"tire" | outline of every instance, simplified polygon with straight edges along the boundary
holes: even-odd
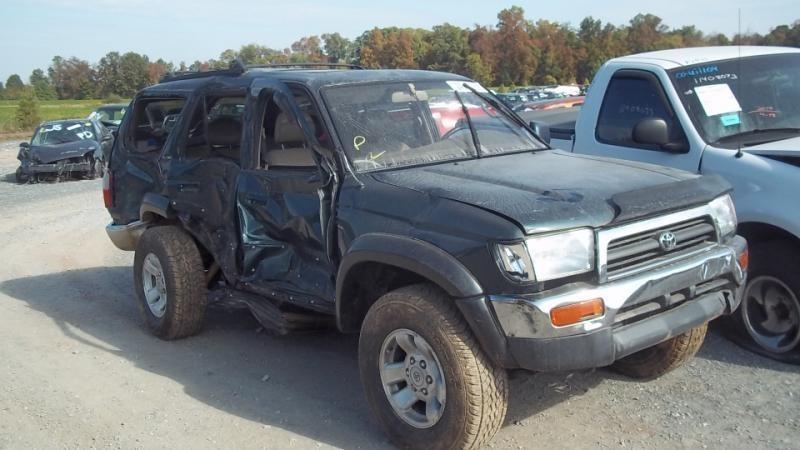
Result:
[[[25,184],[29,182],[30,181],[30,177],[29,175],[24,173],[21,166],[16,170],[15,175],[15,181],[19,184]]]
[[[702,345],[707,331],[707,322],[682,334],[649,348],[642,350],[617,361],[612,365],[613,369],[622,374],[635,379],[651,379],[659,377],[680,366],[695,356]]]
[[[371,411],[390,440],[400,448],[450,449],[477,448],[488,442],[497,432],[505,419],[508,397],[507,376],[505,370],[494,365],[482,351],[468,326],[447,295],[434,286],[422,284],[405,287],[385,294],[370,308],[362,325],[359,343],[359,363],[362,382]],[[416,400],[406,412],[398,413],[389,401],[390,392],[400,397],[399,391],[409,392],[408,388],[417,389],[415,395],[430,396],[426,401]],[[395,372],[393,377],[381,369],[384,364],[398,360],[402,358],[402,365],[412,371]],[[422,410],[430,404],[440,406],[432,421]],[[406,352],[399,342],[412,343],[421,351]],[[387,379],[403,380],[387,388],[382,381],[382,372]],[[413,340],[403,339],[413,334]],[[427,423],[414,422],[419,418]]]
[[[138,241],[134,259],[134,284],[140,310],[151,332],[162,339],[169,340],[190,336],[198,332],[201,328],[207,305],[204,273],[201,255],[193,239],[179,227],[171,226],[158,226],[147,229]],[[152,292],[149,303],[146,291]]]
[[[753,244],[750,250],[750,266],[747,283],[740,307],[727,320],[728,329],[733,333],[732,338],[746,348],[768,357],[789,363],[800,364],[800,294],[800,280],[797,276],[800,271],[800,262],[797,258],[800,248],[792,243],[783,241],[772,241]]]

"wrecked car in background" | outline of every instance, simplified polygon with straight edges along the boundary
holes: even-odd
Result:
[[[108,104],[102,105],[91,112],[87,118],[92,120],[96,120],[111,130],[117,129],[129,106],[127,103],[121,103],[119,104]]]
[[[135,296],[148,328],[162,339],[176,339],[199,332],[209,302],[246,305],[263,325],[282,334],[333,324],[343,333],[359,333],[360,376],[372,414],[394,444],[404,448],[475,448],[489,441],[504,422],[508,398],[507,368],[549,371],[609,366],[636,378],[658,377],[693,357],[705,338],[707,321],[736,309],[746,273],[746,242],[738,236],[729,185],[719,178],[550,150],[515,114],[477,83],[455,74],[400,70],[330,70],[328,66],[247,68],[237,63],[230,70],[177,76],[139,92],[122,122],[104,182],[104,201],[113,221],[106,231],[117,248],[135,251],[133,268]]]
[[[21,162],[15,174],[15,178],[18,183],[25,183],[38,180],[42,177],[54,177],[58,178],[76,175],[91,179],[103,174],[104,155],[108,153],[114,137],[98,121],[83,119],[70,119],[46,122],[37,127],[30,142],[21,142],[17,158]]]

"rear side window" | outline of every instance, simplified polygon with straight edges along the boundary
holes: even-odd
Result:
[[[685,137],[678,121],[674,116],[673,111],[666,102],[658,81],[651,77],[643,76],[615,75],[610,82],[605,95],[598,120],[596,132],[598,141],[608,144],[629,147],[659,150],[655,147],[635,142],[632,137],[635,125],[644,119],[657,118],[664,119],[669,126],[671,141],[684,141]]]
[[[177,98],[145,98],[138,101],[134,108],[134,114],[132,125],[129,129],[129,137],[134,150],[140,152],[156,151],[161,149],[175,126],[185,105],[185,100]]]

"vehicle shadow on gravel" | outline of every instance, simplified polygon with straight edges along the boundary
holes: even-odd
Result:
[[[145,328],[134,300],[131,269],[124,266],[90,268],[5,281],[0,284],[0,293],[26,302],[31,308],[49,316],[69,339],[130,361],[137,367],[176,381],[184,387],[184,393],[215,408],[248,420],[279,428],[338,447],[389,447],[388,443],[370,417],[360,384],[357,357],[357,337],[330,332],[279,337],[256,331],[261,328],[249,312],[211,308],[207,316],[205,327],[198,336],[168,343],[151,336]],[[584,394],[607,379],[629,380],[611,371],[597,370],[543,374],[515,370],[510,373],[510,401],[505,426],[524,425],[553,406]],[[748,353],[713,333],[698,357],[740,363],[739,359],[728,360],[732,347],[745,354],[741,361],[755,361],[785,366]]]

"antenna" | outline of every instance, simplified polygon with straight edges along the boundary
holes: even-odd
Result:
[[[737,64],[737,74],[736,85],[735,85],[737,101],[740,97],[740,82],[742,73],[741,72],[741,46],[742,42],[741,25],[741,6],[738,9],[738,38],[737,47],[738,51]],[[743,156],[741,140],[737,140],[737,153],[735,154],[735,158],[740,158]],[[738,124],[738,132],[741,132],[741,117]],[[739,114],[741,115],[743,112],[742,110]]]

